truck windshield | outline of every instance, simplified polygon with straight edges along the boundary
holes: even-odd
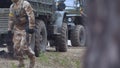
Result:
[[[0,0],[0,8],[9,8],[12,3],[11,0]]]
[[[66,9],[75,9],[76,7],[80,7],[80,5],[79,0],[65,0],[65,2],[64,2],[66,6],[65,10]]]
[[[66,9],[74,9],[79,8],[84,6],[84,4],[85,0],[65,0],[65,2],[64,2],[66,6],[65,10]]]

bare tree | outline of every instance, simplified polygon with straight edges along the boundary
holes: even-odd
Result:
[[[84,68],[120,68],[120,6],[119,8],[120,4],[120,0],[88,0],[87,5],[88,6],[87,9],[88,11],[87,12],[88,16],[87,21],[88,34],[87,50],[85,56]]]

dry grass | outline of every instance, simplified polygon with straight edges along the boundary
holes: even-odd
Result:
[[[36,58],[36,63],[35,68],[80,68],[81,67],[82,59],[83,58],[81,58],[84,53],[85,48],[78,48],[80,47],[75,48],[71,47],[73,48],[70,47],[68,51],[69,52],[63,52],[65,53],[59,52],[47,52],[39,55],[41,56]],[[16,60],[11,60],[0,58],[0,68],[17,68],[18,61]],[[29,64],[29,62],[28,58],[26,59],[25,60],[26,67],[24,68],[28,68]],[[47,48],[50,50],[55,50],[52,48]]]

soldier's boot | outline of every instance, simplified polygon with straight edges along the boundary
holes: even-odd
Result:
[[[25,66],[23,57],[20,57],[18,58],[19,62],[18,67],[20,68]]]
[[[35,56],[34,55],[29,57],[30,59],[30,63],[29,68],[34,68],[35,64]]]
[[[29,48],[25,51],[28,56],[28,57],[30,60],[29,68],[34,68],[35,64],[35,56],[34,52],[31,48],[27,47]]]

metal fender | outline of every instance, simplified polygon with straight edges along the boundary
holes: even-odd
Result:
[[[63,21],[65,16],[64,17],[65,13],[64,11],[56,11],[55,14],[56,19],[55,20],[55,25],[57,25],[57,30],[59,33],[62,26]]]

